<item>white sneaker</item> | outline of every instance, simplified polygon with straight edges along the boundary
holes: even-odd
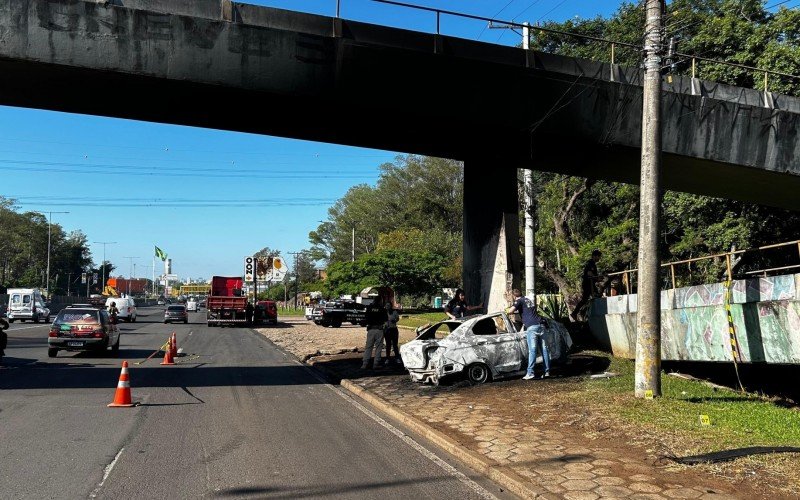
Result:
[[[523,378],[523,380],[530,380],[535,378],[533,374],[526,374]]]

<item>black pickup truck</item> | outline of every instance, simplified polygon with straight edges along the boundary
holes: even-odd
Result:
[[[348,322],[354,325],[366,326],[366,305],[357,302],[353,300],[335,300],[316,306],[312,313],[312,319],[315,324],[327,327],[339,328],[343,323]]]

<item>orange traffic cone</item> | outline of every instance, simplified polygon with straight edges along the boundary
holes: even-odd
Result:
[[[115,394],[114,401],[106,406],[111,407],[130,407],[138,405],[132,401],[128,370],[128,361],[123,361],[121,372]]]
[[[168,345],[165,350],[164,358],[161,365],[175,365],[175,364],[172,352],[172,341],[171,337],[168,341]]]
[[[171,338],[171,353],[173,358],[177,357],[177,339],[176,334],[173,330]]]

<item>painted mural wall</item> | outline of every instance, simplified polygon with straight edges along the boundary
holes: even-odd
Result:
[[[732,289],[731,308],[741,362],[758,362],[800,364],[800,274],[787,275],[734,281]],[[733,358],[725,305],[725,283],[715,283],[661,291],[661,308],[662,360],[729,361]],[[593,336],[616,356],[635,358],[637,294],[594,299],[590,307],[589,323]]]

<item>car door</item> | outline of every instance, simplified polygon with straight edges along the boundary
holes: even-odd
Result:
[[[495,315],[480,320],[474,324],[471,331],[474,348],[478,357],[484,359],[493,371],[499,373],[514,372],[520,369],[521,363],[521,351],[518,338],[515,332],[509,330],[502,315]]]

